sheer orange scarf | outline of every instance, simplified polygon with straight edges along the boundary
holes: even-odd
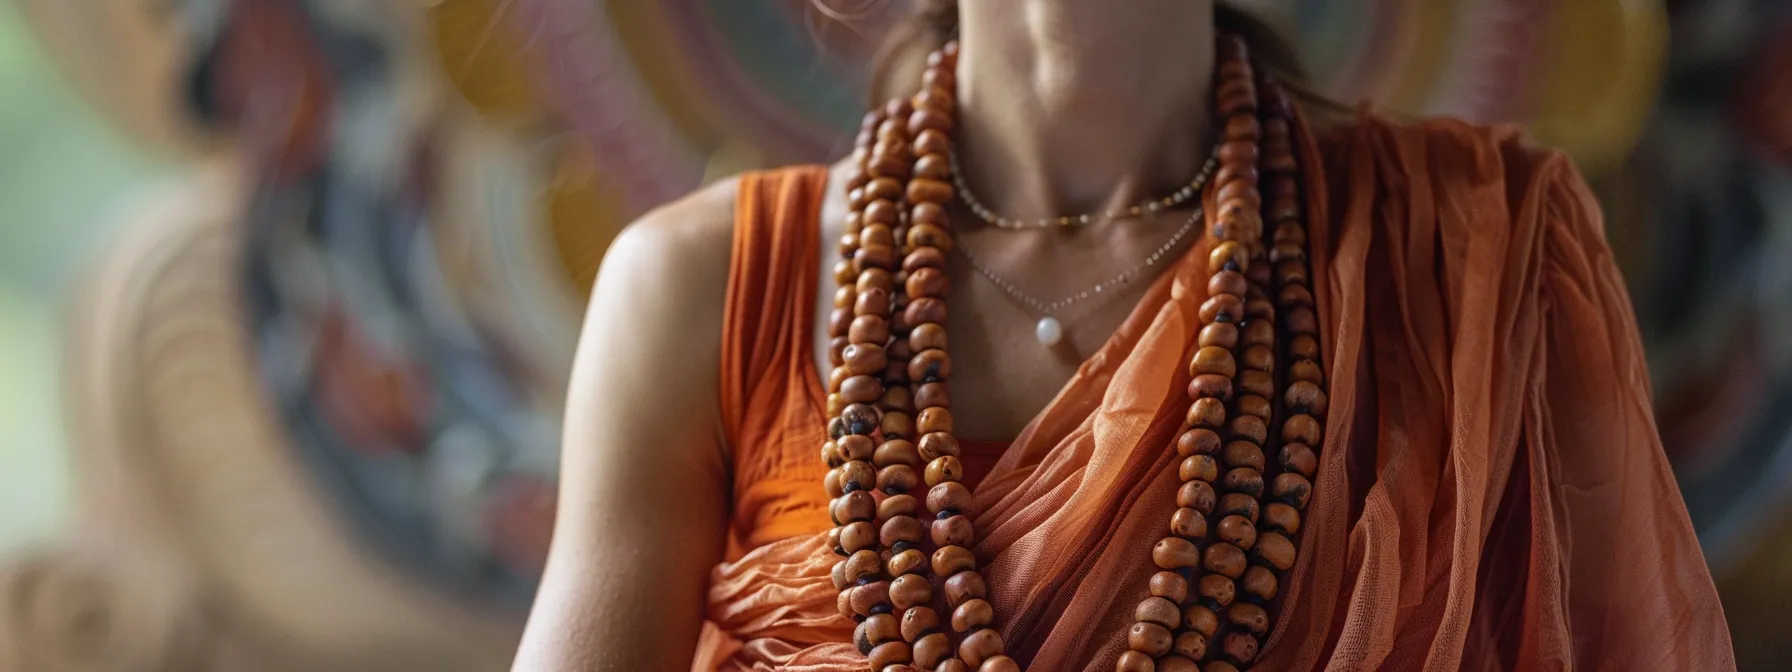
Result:
[[[1312,253],[1332,401],[1321,462],[1295,565],[1284,582],[1279,620],[1256,670],[1491,669],[1733,670],[1724,617],[1653,425],[1640,340],[1591,195],[1564,156],[1525,149],[1515,132],[1440,121],[1402,127],[1367,115],[1358,124],[1304,148],[1311,197]],[[1165,532],[1177,485],[1170,446],[1185,409],[1186,366],[1205,294],[1207,242],[1201,242],[1159,280],[1108,343],[1084,365],[1000,459],[977,489],[978,547],[1010,652],[1033,670],[1111,670],[1153,568],[1149,549]],[[766,199],[792,199],[791,181],[773,173],[743,182],[733,293],[754,291],[751,310],[731,305],[723,398],[737,470],[734,551],[713,574],[707,624],[693,670],[858,671],[864,659],[849,642],[853,624],[836,613],[818,464],[821,415],[762,403],[814,383],[807,335],[773,323],[807,309],[814,287],[814,224],[820,190],[775,208]],[[759,277],[785,278],[792,286],[768,287]],[[790,270],[760,274],[773,258]],[[791,297],[764,304],[767,291]]]

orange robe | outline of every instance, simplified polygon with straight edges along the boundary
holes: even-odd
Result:
[[[1282,583],[1280,615],[1255,670],[1468,669],[1729,670],[1735,667],[1724,616],[1653,424],[1641,342],[1591,194],[1565,156],[1526,148],[1515,131],[1437,120],[1406,126],[1368,116],[1317,141],[1302,133],[1310,198],[1310,246],[1331,402],[1314,493],[1298,540],[1299,558]],[[1150,548],[1166,531],[1178,485],[1172,444],[1185,410],[1186,365],[1196,339],[1210,242],[1201,241],[1156,282],[1134,312],[995,463],[976,491],[977,548],[1008,651],[1033,671],[1112,670],[1151,574]],[[823,168],[804,168],[751,175],[742,182],[726,330],[722,401],[735,478],[729,558],[713,572],[706,625],[693,670],[860,670],[864,659],[849,642],[854,624],[836,614],[819,448],[823,440],[822,392],[810,354],[819,208],[826,182]]]

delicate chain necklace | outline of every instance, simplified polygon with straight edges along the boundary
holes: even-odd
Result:
[[[1203,217],[1202,209],[1197,207],[1184,224],[1166,241],[1139,263],[1128,269],[1078,292],[1050,302],[1042,300],[1026,292],[993,270],[962,245],[956,247],[974,269],[1014,299],[1042,316],[1036,324],[1035,336],[1040,343],[1048,347],[1056,345],[1063,338],[1063,324],[1052,315],[1075,303],[1132,281],[1156,264],[1188,234]]]
[[[1004,217],[992,211],[979,200],[964,179],[957,152],[952,150],[948,155],[953,180],[959,198],[978,218],[995,227],[1006,229],[1065,227],[1087,225],[1099,220],[1104,221],[1128,217],[1137,217],[1179,207],[1199,194],[1218,162],[1217,156],[1211,156],[1194,178],[1190,182],[1168,196],[1160,198],[1149,198],[1130,207],[1098,213],[1087,213],[1071,216],[1046,217],[1030,220]]]

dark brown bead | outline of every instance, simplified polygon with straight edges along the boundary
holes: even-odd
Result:
[[[854,267],[850,259],[844,259],[835,263],[833,269],[834,279],[837,284],[846,284],[854,282],[860,271]],[[844,334],[844,325],[839,333]]]
[[[929,268],[922,268],[908,274],[905,289],[910,297],[943,297],[948,288],[947,275],[939,269]],[[929,225],[922,225],[915,228],[936,228]],[[915,235],[911,229],[910,237],[912,241]]]
[[[888,270],[880,268],[870,268],[857,273],[853,281],[855,293],[860,294],[867,292],[874,288],[883,291],[886,300],[895,286],[892,273]],[[888,312],[888,308],[882,311],[858,311],[867,314],[876,314],[881,315]]]
[[[1276,278],[1283,283],[1294,284],[1306,284],[1309,280],[1308,270],[1303,262],[1296,260],[1290,260],[1274,264]]]
[[[873,268],[889,270],[896,268],[896,250],[891,246],[862,246],[854,252],[853,267],[858,273]]]
[[[844,494],[843,483],[841,480],[842,468],[831,468],[824,477],[824,486],[830,498],[836,499]]]
[[[944,584],[948,604],[955,606],[971,599],[987,599],[988,595],[987,586],[982,576],[973,569],[949,575]]]
[[[842,466],[846,460],[835,441],[828,441],[823,444],[822,453],[822,462],[831,468]]]
[[[963,465],[957,457],[949,456],[942,456],[928,463],[924,475],[925,480],[929,487],[948,481],[961,481],[963,477]]]
[[[1220,483],[1227,491],[1247,494],[1255,497],[1260,496],[1264,489],[1264,479],[1262,473],[1254,469],[1246,467],[1233,469],[1227,472]]]
[[[947,182],[938,180],[916,179],[908,182],[907,197],[911,203],[930,202],[943,204],[952,201],[954,194],[953,187]]]
[[[962,633],[988,626],[994,621],[994,614],[993,609],[988,601],[983,599],[972,599],[959,604],[953,611],[951,622],[954,631]]]
[[[1275,309],[1273,305],[1267,298],[1259,296],[1247,299],[1245,306],[1245,313],[1247,320],[1256,321],[1272,321],[1275,314]]]
[[[855,302],[854,315],[869,315],[881,317],[889,315],[891,307],[891,294],[886,290],[875,287],[860,288]],[[848,329],[841,331],[843,335],[850,332],[850,320],[847,324]]]
[[[927,267],[938,268],[946,268],[945,253],[937,248],[923,247],[911,250],[903,259],[902,269],[912,272],[919,268]]]
[[[1272,221],[1280,221],[1298,218],[1301,214],[1300,203],[1293,198],[1279,197],[1273,197],[1270,202],[1269,211]]]
[[[1252,548],[1256,542],[1257,534],[1256,528],[1252,522],[1240,516],[1233,515],[1222,518],[1217,527],[1218,537],[1223,540],[1245,550]]]
[[[1218,574],[1205,574],[1197,582],[1197,593],[1204,602],[1222,608],[1234,601],[1236,594],[1236,586],[1232,579]]]
[[[1226,184],[1234,182],[1242,182],[1255,185],[1260,183],[1260,177],[1255,165],[1233,164],[1223,164],[1215,174],[1213,181],[1218,184]]]
[[[1259,123],[1254,115],[1234,115],[1227,118],[1224,135],[1227,140],[1236,140],[1253,141],[1258,138],[1261,130]]]
[[[1177,506],[1194,509],[1204,514],[1211,513],[1214,509],[1216,498],[1216,494],[1211,484],[1201,481],[1187,481],[1179,488],[1177,496]]]
[[[1269,347],[1274,345],[1276,334],[1273,322],[1262,319],[1249,320],[1243,328],[1240,343],[1247,347]]]
[[[942,407],[930,407],[920,411],[917,420],[917,430],[923,434],[936,432],[951,433],[954,428],[953,416],[948,408]],[[911,376],[915,373],[911,362]]]
[[[1209,571],[1218,573],[1230,578],[1236,578],[1240,576],[1246,567],[1246,559],[1243,551],[1230,543],[1222,542],[1215,542],[1208,546],[1204,555],[1204,565]]]
[[[836,442],[846,460],[853,461],[867,461],[873,459],[876,444],[869,436],[853,435],[848,435],[840,438]]]
[[[939,547],[932,555],[932,568],[935,576],[951,576],[959,572],[974,570],[976,565],[975,558],[967,548],[960,546],[951,545]]]
[[[874,153],[868,161],[867,166],[868,173],[875,177],[902,179],[908,176],[909,161],[903,158],[886,154],[878,154]]]
[[[886,493],[895,494],[900,494],[912,491],[920,487],[921,481],[913,468],[905,464],[897,464],[882,468],[878,473],[878,489]]]
[[[938,513],[942,512],[967,513],[972,502],[972,496],[968,488],[958,482],[947,482],[933,487],[928,491],[927,502],[929,510]]]
[[[1268,632],[1270,624],[1267,612],[1260,606],[1249,603],[1239,603],[1231,606],[1226,612],[1228,620],[1232,625],[1257,635],[1262,635]]]
[[[923,463],[913,442],[903,439],[892,439],[879,444],[872,458],[874,465],[881,468],[893,465],[907,465],[911,467],[918,467]]]
[[[948,216],[943,206],[933,203],[919,203],[912,207],[910,214],[910,220],[911,225],[927,224],[946,228],[948,224]]]
[[[918,549],[909,549],[893,554],[885,564],[888,573],[895,576],[900,576],[914,574],[922,574],[928,570],[928,557]]]
[[[1279,462],[1284,469],[1311,478],[1316,471],[1317,463],[1317,457],[1310,447],[1303,444],[1288,444],[1283,447],[1280,457]]]
[[[926,130],[947,131],[951,129],[951,116],[942,110],[916,109],[908,117],[907,129],[911,135],[918,135]]]
[[[1298,334],[1318,334],[1317,318],[1310,306],[1294,306],[1283,315],[1283,322],[1288,331]]]
[[[1296,359],[1317,360],[1320,356],[1320,349],[1316,338],[1308,334],[1295,335],[1290,341],[1289,348],[1289,354]]]
[[[979,666],[986,660],[1004,653],[1004,643],[999,633],[993,628],[987,628],[975,632],[965,637],[959,645],[959,657],[966,664],[973,667]]]
[[[1245,517],[1254,523],[1259,515],[1259,505],[1257,499],[1253,496],[1241,493],[1230,493],[1220,498],[1218,509],[1222,515],[1237,515]]]
[[[955,515],[944,519],[936,519],[931,524],[931,537],[935,544],[940,546],[953,545],[969,547],[974,541],[974,531],[973,526],[969,518],[963,515]]]
[[[934,669],[940,662],[945,660],[952,655],[953,651],[950,639],[947,635],[941,632],[921,632],[913,640],[913,653],[914,661],[924,669]],[[908,637],[907,621],[904,625],[904,636]],[[937,623],[932,629],[937,631]]]
[[[1116,664],[1115,672],[1156,672],[1155,664],[1150,656],[1136,651],[1129,650],[1122,653]]]
[[[1179,605],[1186,599],[1188,586],[1186,579],[1178,573],[1169,571],[1162,571],[1153,575],[1149,582],[1150,595],[1160,597]]]
[[[1221,144],[1218,151],[1220,161],[1231,164],[1248,164],[1255,163],[1258,157],[1258,146],[1256,142],[1241,140],[1230,140]]]
[[[997,655],[985,659],[976,672],[1022,672],[1017,661],[1005,655]]]
[[[1205,664],[1203,672],[1241,672],[1238,668],[1224,661],[1216,660]]]
[[[1301,519],[1299,511],[1288,504],[1280,502],[1273,502],[1263,506],[1262,521],[1263,526],[1266,531],[1278,531],[1288,535],[1298,534],[1301,524]]]
[[[1211,429],[1195,428],[1183,432],[1179,437],[1177,443],[1178,454],[1185,457],[1196,454],[1211,454],[1218,450],[1221,444],[1220,436]]]
[[[1210,637],[1217,631],[1220,624],[1218,614],[1207,607],[1198,604],[1182,609],[1182,623],[1184,627],[1197,633],[1204,637]]]
[[[895,225],[899,219],[899,212],[894,201],[881,199],[869,201],[863,211],[862,219],[866,231],[870,230],[873,225],[883,225],[887,228]],[[861,233],[861,240],[865,245],[871,242],[864,240]],[[889,246],[891,242],[883,241],[884,246]],[[889,182],[895,184],[895,180],[883,179]]]
[[[1258,600],[1266,602],[1276,597],[1279,583],[1274,572],[1260,565],[1253,565],[1247,569],[1239,583],[1240,590]]]
[[[940,131],[931,129],[917,135],[914,149],[917,155],[923,157],[932,156],[945,157],[949,156],[952,150],[952,143],[949,135]],[[944,182],[943,175],[939,181]],[[945,199],[936,202],[944,203]],[[916,201],[911,198],[911,202],[921,202]]]
[[[834,366],[839,366],[843,362],[842,355],[844,348],[852,342],[850,338],[850,326],[849,328],[849,335],[843,336],[832,336],[829,341],[829,362]]]
[[[867,343],[881,346],[889,341],[890,335],[887,320],[877,315],[859,315],[853,321],[849,328],[849,337],[851,343]]]
[[[866,656],[873,670],[883,670],[887,666],[902,664],[910,661],[912,653],[908,643],[900,641],[894,641],[875,646]]]
[[[1256,556],[1275,569],[1285,571],[1292,567],[1296,554],[1295,546],[1288,538],[1278,533],[1268,532],[1260,534],[1257,546],[1254,550]]]
[[[1187,540],[1176,536],[1164,537],[1153,547],[1152,554],[1153,560],[1159,568],[1166,570],[1173,570],[1196,567],[1200,561],[1200,551],[1194,544]]]
[[[1198,660],[1204,658],[1207,650],[1207,638],[1199,632],[1185,631],[1177,635],[1172,645],[1172,652],[1181,657],[1191,660]]]
[[[1215,273],[1225,269],[1229,264],[1236,267],[1232,270],[1248,271],[1250,263],[1250,254],[1247,247],[1235,241],[1224,241],[1215,246],[1209,256],[1209,270]]]
[[[1212,323],[1203,327],[1199,335],[1198,344],[1203,347],[1220,347],[1229,349],[1234,347],[1238,342],[1239,332],[1237,325],[1228,323]]]
[[[1271,349],[1262,345],[1253,345],[1244,349],[1239,360],[1247,369],[1263,371],[1273,371],[1274,365],[1274,355]]]
[[[1228,659],[1241,665],[1248,664],[1254,660],[1259,650],[1258,640],[1252,635],[1234,632],[1226,635],[1223,640],[1221,649]]]
[[[911,104],[914,109],[924,109],[937,111],[949,116],[953,113],[955,106],[955,97],[944,87],[924,86],[916,94],[911,97]]]
[[[876,470],[868,461],[848,461],[842,468],[841,482],[843,489],[849,491],[845,497],[858,501],[858,494],[870,498],[868,491],[875,486]],[[876,512],[874,500],[868,507],[857,503],[853,504],[851,511],[855,516],[848,518],[841,518],[842,523],[852,520],[869,520]],[[856,514],[867,514],[862,516]]]
[[[1219,211],[1213,230],[1215,237],[1224,240],[1240,241],[1249,244],[1260,239],[1262,231],[1261,217],[1251,209],[1251,204],[1243,200],[1235,199],[1224,204]]]
[[[1195,375],[1190,382],[1187,393],[1191,399],[1212,398],[1224,401],[1229,399],[1232,393],[1232,383],[1230,378],[1222,375],[1208,374]]]
[[[929,323],[920,323],[910,332],[908,342],[913,351],[918,352],[930,349],[945,349],[947,342],[946,331],[941,324],[927,322]]]
[[[854,613],[861,616],[868,616],[879,607],[890,606],[888,581],[873,581],[851,589],[850,603]]]
[[[867,403],[875,401],[882,396],[884,389],[883,384],[877,378],[867,375],[857,375],[849,378],[842,382],[839,393],[840,399],[847,403]]]
[[[1275,478],[1271,492],[1274,497],[1288,503],[1297,509],[1304,508],[1311,496],[1312,486],[1309,480],[1297,473],[1285,472]]]
[[[1179,477],[1182,481],[1197,480],[1212,482],[1219,476],[1218,469],[1219,465],[1212,455],[1204,454],[1197,454],[1185,457],[1179,468]]]
[[[1286,305],[1314,306],[1314,298],[1310,290],[1302,285],[1287,285],[1279,292],[1278,300]]]
[[[1311,382],[1317,385],[1324,385],[1324,375],[1319,365],[1311,360],[1298,360],[1291,365],[1289,371],[1289,377],[1291,381],[1302,381]]]
[[[929,433],[921,436],[918,446],[918,451],[921,459],[929,461],[948,455],[957,456],[961,453],[957,439],[949,434],[939,433]]]
[[[1234,406],[1237,415],[1246,415],[1253,416],[1266,421],[1271,417],[1272,407],[1268,399],[1254,395],[1241,395]]]
[[[1228,422],[1227,427],[1230,436],[1235,439],[1247,440],[1260,444],[1266,440],[1267,428],[1261,418],[1253,415],[1239,415]]]
[[[1163,598],[1154,596],[1146,598],[1138,604],[1135,610],[1135,620],[1139,622],[1155,623],[1168,628],[1174,628],[1181,619],[1181,611],[1177,605]]]
[[[1290,417],[1285,421],[1282,430],[1282,437],[1284,441],[1309,445],[1319,445],[1322,431],[1319,423],[1312,415],[1298,414]]]
[[[879,541],[877,530],[870,521],[857,521],[838,528],[839,532],[838,545],[849,553],[870,549],[875,551],[878,547]]]
[[[1187,415],[1186,422],[1189,427],[1218,429],[1224,426],[1226,414],[1225,403],[1215,398],[1201,398],[1193,402]]]
[[[1274,395],[1274,380],[1272,375],[1268,372],[1253,370],[1241,371],[1235,385],[1235,389],[1247,393],[1269,398]]]
[[[878,504],[878,520],[885,521],[898,516],[905,516],[916,517],[919,513],[919,502],[914,496],[907,494],[886,496]]]
[[[944,154],[928,152],[921,152],[914,165],[914,176],[924,178],[942,180],[948,179],[950,174],[950,163]],[[917,150],[926,148],[917,143]]]
[[[947,316],[947,305],[942,299],[933,297],[914,298],[905,309],[904,316],[907,324],[914,325],[923,325],[928,323],[945,324]]]
[[[905,608],[902,600],[896,602],[903,611],[898,626],[898,634],[902,639],[913,642],[928,634],[940,631],[940,620],[936,612],[926,605],[931,599],[931,587],[927,578],[919,575],[905,575],[892,582],[892,593],[893,599],[900,589],[909,603]]]
[[[1128,645],[1131,650],[1155,657],[1165,655],[1170,649],[1173,639],[1170,629],[1157,623],[1135,622],[1128,631]]]
[[[1223,270],[1213,274],[1210,278],[1208,284],[1209,295],[1230,294],[1243,297],[1248,288],[1247,280],[1241,272]]]
[[[1230,467],[1248,467],[1261,471],[1265,466],[1265,457],[1262,449],[1258,445],[1248,441],[1235,441],[1227,444],[1223,450],[1223,458],[1226,465]]]
[[[1205,323],[1220,321],[1236,322],[1242,319],[1244,307],[1243,300],[1236,295],[1228,294],[1217,294],[1209,297],[1201,306],[1199,310],[1199,318]]]
[[[883,413],[879,427],[885,437],[892,439],[909,439],[916,435],[913,419],[909,414],[897,411],[890,411]]]
[[[926,246],[950,251],[952,244],[952,239],[950,235],[944,228],[930,224],[919,224],[911,226],[907,233],[906,241],[910,247],[919,247]],[[941,294],[910,294],[916,296],[937,296]]]
[[[923,527],[919,520],[911,516],[903,515],[886,519],[882,524],[878,538],[879,542],[885,547],[892,547],[898,542],[908,542],[912,544],[918,544],[923,538]]]
[[[1170,527],[1171,534],[1197,541],[1203,539],[1206,535],[1208,526],[1205,515],[1192,508],[1179,508],[1172,515]]]
[[[910,380],[918,382],[933,382],[946,380],[950,377],[951,369],[950,358],[946,350],[938,348],[930,348],[919,352],[910,359],[907,370]],[[950,431],[949,423],[947,429],[938,431]]]
[[[1199,349],[1191,359],[1190,368],[1191,375],[1210,374],[1222,376],[1229,379],[1236,373],[1236,362],[1231,352],[1227,349],[1216,346],[1207,346]]]
[[[849,234],[843,236],[840,245],[841,256],[850,257],[860,245],[891,247],[895,246],[896,242],[894,234],[890,224],[880,223],[874,223],[863,227],[860,233],[856,236]],[[876,203],[886,203],[884,200]]]
[[[1299,166],[1298,161],[1291,153],[1277,152],[1268,154],[1264,161],[1265,169],[1274,173],[1291,173],[1297,170]]]
[[[1276,226],[1273,242],[1278,244],[1287,243],[1304,246],[1308,243],[1306,229],[1295,220],[1282,221]],[[1303,286],[1301,285],[1286,285],[1290,287]]]

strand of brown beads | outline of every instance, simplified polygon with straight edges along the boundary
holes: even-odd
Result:
[[[1309,496],[1324,402],[1318,365],[1317,323],[1307,279],[1303,217],[1291,129],[1292,112],[1284,93],[1266,76],[1255,79],[1245,42],[1233,36],[1221,36],[1216,111],[1224,122],[1213,235],[1218,242],[1210,257],[1209,297],[1199,310],[1203,325],[1190,366],[1190,410],[1175,447],[1182,459],[1177,471],[1182,482],[1168,535],[1153,548],[1153,562],[1162,570],[1150,580],[1151,596],[1140,604],[1117,671],[1233,672],[1255,660],[1272,621],[1265,607],[1275,598],[1281,573],[1292,565],[1301,509]],[[1277,314],[1292,337],[1284,353],[1296,361],[1289,374],[1290,383],[1278,404],[1276,370]],[[1266,500],[1266,445],[1272,445],[1270,429],[1284,409],[1293,413],[1274,438],[1286,441]],[[1266,205],[1259,189],[1259,172],[1270,177],[1271,197]],[[1265,221],[1278,223],[1272,247],[1262,240]],[[1272,278],[1277,290],[1272,302],[1269,289]],[[1258,89],[1267,95],[1259,106]]]
[[[864,120],[853,156],[857,172],[847,181],[849,213],[835,273],[838,282],[829,345],[836,367],[830,377],[830,440],[823,450],[830,467],[830,495],[836,497],[838,553],[847,556],[833,570],[842,614],[860,620],[854,639],[875,672],[1018,672],[1020,666],[1006,655],[971,547],[975,535],[969,516],[971,493],[960,481],[963,471],[950,408],[950,360],[946,350],[946,254],[952,242],[945,207],[955,194],[948,182],[956,44],[930,55],[921,92],[906,101],[894,101]],[[874,537],[859,500],[842,506],[854,477],[862,479],[875,468]],[[934,550],[927,556],[914,491],[923,480],[927,486],[926,507],[934,519],[926,528]],[[855,467],[849,450],[870,451],[870,464]],[[942,623],[941,608],[951,611],[949,621]],[[895,262],[898,242],[902,252],[900,267]],[[961,634],[956,644],[945,630]],[[925,464],[922,478],[914,470]]]

